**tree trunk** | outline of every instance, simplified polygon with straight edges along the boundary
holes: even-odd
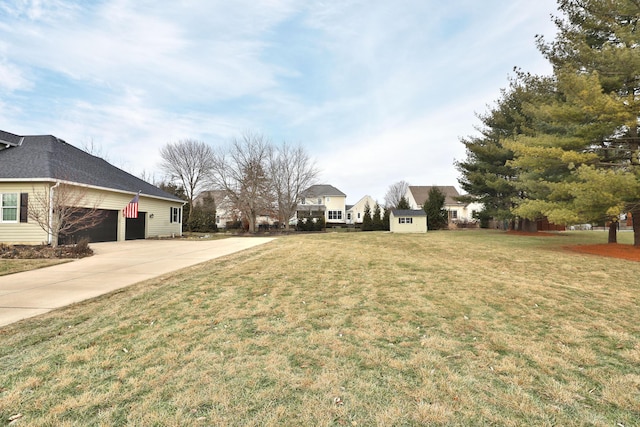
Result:
[[[609,225],[608,242],[610,244],[614,243],[613,244],[617,243],[617,232],[618,222],[614,220],[612,220]]]
[[[636,247],[640,247],[640,208],[636,208],[631,212],[634,237],[634,246]]]

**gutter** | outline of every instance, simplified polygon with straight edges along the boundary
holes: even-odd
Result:
[[[53,223],[53,211],[54,189],[58,187],[61,183],[57,182],[55,185],[50,188],[49,201],[49,205],[48,228],[48,244],[51,245],[52,243],[53,235],[52,231]]]

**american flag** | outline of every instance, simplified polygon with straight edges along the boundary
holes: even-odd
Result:
[[[125,218],[137,218],[138,216],[138,209],[139,193],[135,195],[135,196],[128,204],[123,210],[123,214]]]

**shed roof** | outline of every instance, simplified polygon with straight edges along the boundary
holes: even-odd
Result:
[[[21,144],[13,145],[0,151],[0,180],[6,181],[14,179],[27,180],[31,179],[46,180],[59,180],[133,193],[140,191],[143,195],[183,202],[177,197],[165,192],[157,187],[114,166],[103,159],[92,155],[52,135],[21,136]],[[0,139],[7,135],[13,135],[1,130]]]
[[[426,212],[423,210],[405,210],[395,209],[391,211],[394,217],[418,217],[427,216]]]

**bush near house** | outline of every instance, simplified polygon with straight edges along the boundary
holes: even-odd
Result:
[[[326,226],[325,220],[323,216],[304,216],[298,219],[297,227],[295,228],[299,231],[321,231],[325,230]]]

